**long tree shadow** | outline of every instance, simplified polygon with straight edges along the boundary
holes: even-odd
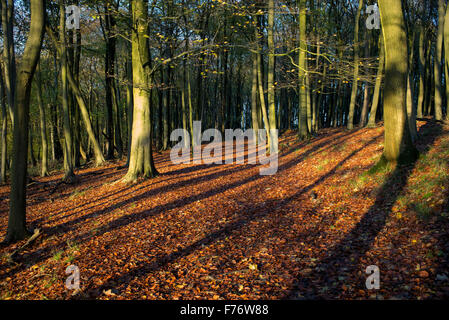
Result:
[[[161,176],[174,176],[174,178],[168,178],[156,181],[156,184],[178,179],[180,175],[186,175],[207,169],[219,167],[219,165],[213,164],[198,164],[200,165],[190,166],[184,168],[167,171]],[[101,206],[109,201],[100,204],[99,201],[109,199],[115,195],[120,194],[122,199],[125,195],[121,194],[124,191],[131,188],[131,186],[127,186],[118,191],[110,193],[102,197],[93,199],[90,201],[83,203],[84,209],[85,210],[91,209],[85,206],[90,203],[94,203],[94,206]],[[31,205],[37,205],[47,200],[44,196],[47,196],[50,186],[41,191],[33,193],[33,188],[27,192],[32,195],[33,200]],[[303,147],[311,143],[316,143],[327,138],[326,133],[309,141],[305,141],[301,142],[281,155],[284,157],[292,153],[298,148]],[[117,168],[108,168],[107,171],[111,171],[110,173],[98,175],[96,173],[94,178],[78,183],[78,187],[80,187],[87,182],[91,183],[101,179],[108,178],[117,175]],[[358,132],[354,131],[352,132],[343,132],[334,134],[335,143],[340,144],[340,138],[345,138]],[[62,213],[68,209],[62,208],[55,212],[48,212],[46,217],[53,217]],[[43,222],[46,218],[42,217],[33,221],[31,225],[36,226]],[[59,200],[70,196],[70,194],[63,195],[51,197],[52,201]],[[70,217],[75,213],[53,219],[53,221]],[[92,173],[86,173],[78,175],[79,178],[92,175]],[[55,183],[59,181],[59,179],[48,180],[47,183]],[[191,184],[199,181],[195,178],[187,182]],[[207,178],[212,179],[216,176],[214,173]],[[145,185],[136,190],[133,188],[133,192],[148,186]],[[9,193],[4,193],[5,199],[9,197]],[[175,184],[170,187],[176,188],[179,186]],[[321,142],[318,147],[325,146]],[[254,154],[246,156],[248,158],[255,155]],[[100,171],[104,171],[106,169],[99,169]],[[160,163],[160,158],[156,165]]]
[[[377,194],[375,202],[351,231],[336,245],[329,249],[327,257],[318,262],[315,268],[316,271],[307,276],[300,276],[293,285],[291,289],[282,299],[315,299],[337,297],[344,291],[344,286],[353,285],[358,271],[362,271],[359,264],[360,260],[372,247],[377,236],[385,226],[387,220],[396,201],[403,191],[407,184],[408,178],[416,165],[417,160],[408,165],[398,165],[383,184]],[[442,132],[442,127],[438,125],[436,134],[432,135],[432,139],[428,145],[429,147]],[[434,125],[432,124],[427,124],[421,128],[420,133],[424,132]],[[424,149],[426,150],[421,150],[422,154],[427,153],[429,148]]]
[[[205,181],[241,172],[248,170],[248,166],[242,166],[233,168],[204,176],[200,176],[191,180],[183,181],[170,185],[150,190],[140,195],[119,202],[113,205],[79,217],[69,221],[45,230],[44,231],[47,236],[59,234],[69,231],[76,225],[90,218],[109,213],[130,203],[144,199],[162,192],[172,190],[176,188],[187,186],[198,182]],[[244,184],[264,178],[256,173],[242,180],[219,186],[204,193],[177,200],[171,202],[131,216],[126,216],[112,221],[106,225],[99,228],[96,236],[112,230],[155,215],[175,207],[181,207],[193,202],[213,196]],[[331,145],[327,140],[317,144],[302,153],[300,157],[291,160],[283,164],[279,168],[279,172],[285,171],[291,168],[315,153],[315,152],[327,150],[345,142],[350,136],[355,137],[359,132],[341,134]],[[62,242],[57,246],[49,246],[38,249],[27,256],[27,264],[34,264],[45,259],[55,250],[61,250],[66,243]],[[27,265],[22,264],[0,276],[0,280],[11,276],[24,269]],[[70,241],[78,242],[83,242],[93,235],[89,232],[76,237]],[[351,154],[353,157],[357,151]],[[251,165],[249,169],[254,168]],[[373,141],[378,138],[377,136]]]
[[[449,213],[449,190],[446,194],[446,200],[443,206],[445,216],[440,216],[438,219],[439,228],[436,230],[433,228],[436,232],[433,232],[434,235],[436,233],[437,241],[437,247],[439,255],[441,255],[437,266],[435,270],[435,273],[437,276],[436,280],[439,282],[438,286],[444,286],[444,281],[447,286],[449,274],[448,268],[449,262],[449,223],[447,214]],[[439,292],[438,296],[439,300],[440,298],[447,299],[449,296],[449,291],[446,285],[443,289],[444,291]]]
[[[449,181],[443,181],[441,187],[445,188],[444,197],[445,201],[441,207],[439,212],[433,212],[434,219],[430,219],[430,221],[422,221],[425,225],[428,232],[438,240],[435,246],[436,257],[437,255],[438,259],[434,274],[436,275],[434,286],[436,287],[435,292],[438,299],[447,299],[449,296],[449,290],[447,286],[449,282],[449,258],[449,187],[448,189]],[[446,140],[440,147],[440,152],[444,153],[440,160],[444,163],[443,168],[449,168],[449,140]]]
[[[207,175],[203,175],[187,180],[180,181],[166,186],[162,186],[158,188],[151,189],[139,195],[118,202],[112,205],[61,224],[45,231],[50,234],[63,230],[67,230],[72,226],[92,217],[96,217],[115,210],[122,207],[158,194],[163,193],[198,183],[209,181],[227,176],[231,176],[236,173],[241,173],[254,167],[252,166],[241,166],[213,172]],[[162,209],[166,207],[172,207],[178,205],[184,205],[199,200],[207,198],[235,187],[263,177],[256,174],[230,184],[224,185],[206,192],[200,195],[193,196],[189,198],[183,198],[170,204],[165,205]],[[279,167],[280,172],[288,169],[296,165],[300,162],[307,158],[315,152],[319,150],[323,151],[336,145],[344,143],[349,134],[345,134],[340,137],[331,145],[327,145],[327,141],[318,144],[314,146],[297,158],[293,159]],[[120,197],[122,199],[127,196],[122,194]],[[137,217],[140,220],[143,215]],[[217,164],[212,167],[218,167]],[[96,205],[102,207],[102,205],[96,204]],[[326,149],[321,149],[326,146]]]
[[[49,200],[54,201],[61,200],[69,198],[71,194],[62,192],[60,191],[68,186],[58,178],[56,179],[49,180],[44,183],[39,183],[30,187],[27,187],[27,190],[29,205],[38,205]],[[86,184],[90,184],[93,187],[104,184],[105,180],[117,175],[114,169],[110,168],[106,169],[102,168],[91,172],[76,174],[76,181],[70,185],[78,189],[83,188]]]
[[[120,196],[118,198],[122,199],[127,196],[131,193],[134,193],[140,190],[148,188],[148,185],[142,185],[136,189],[133,185],[125,185],[116,191],[108,193],[105,195],[91,200],[83,203],[82,209],[87,210],[91,209],[95,207],[101,207],[105,204],[109,203],[112,200],[117,200],[112,197],[116,196]],[[179,179],[176,177],[168,177],[167,178],[165,174],[158,177],[156,182],[155,180],[151,185],[151,187],[171,181]],[[67,208],[63,208],[55,212],[50,212],[46,218],[50,217],[54,217],[67,211]],[[74,212],[52,219],[53,222],[60,220],[69,218],[69,217],[77,214],[79,212]],[[33,224],[37,224],[43,222],[45,218],[44,217],[33,221]],[[132,189],[132,191],[126,194],[125,191],[129,190]],[[177,186],[174,184],[168,186],[171,186],[174,188]]]
[[[238,218],[234,221],[226,224],[217,230],[213,232],[185,247],[176,250],[170,253],[155,257],[152,262],[142,262],[129,271],[118,276],[111,278],[101,286],[93,290],[98,292],[110,288],[112,283],[121,285],[127,284],[130,279],[147,274],[147,273],[156,271],[173,262],[181,258],[189,255],[202,247],[210,245],[241,229],[252,222],[260,220],[272,214],[278,214],[278,209],[282,208],[298,197],[310,191],[330,177],[334,175],[341,166],[363,149],[377,141],[379,137],[377,136],[372,139],[360,148],[352,152],[325,174],[293,195],[283,199],[269,200],[260,205],[243,209],[236,214]],[[103,228],[102,232],[108,232],[115,228],[123,226],[131,222],[125,219],[120,219],[111,223]],[[154,209],[145,212],[139,213],[133,221],[143,219],[150,215],[154,215]],[[257,177],[252,176],[252,180],[256,180]]]

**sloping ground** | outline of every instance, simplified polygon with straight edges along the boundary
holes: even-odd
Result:
[[[121,178],[126,171],[113,164],[104,168],[88,169],[77,172],[80,181],[75,185],[53,185],[60,179],[60,175],[42,179],[30,186],[28,202],[28,225],[41,228],[44,235],[18,255],[14,263],[8,263],[5,255],[23,243],[0,248],[0,297],[4,299],[69,299],[72,292],[65,288],[66,267],[73,264],[79,267],[81,276],[81,292],[72,298],[125,299],[306,299],[323,298],[420,299],[449,297],[449,228],[448,192],[449,188],[449,128],[433,122],[420,122],[420,148],[422,155],[418,162],[407,167],[368,172],[380,157],[383,147],[383,128],[350,131],[337,129],[325,130],[308,143],[297,143],[292,132],[281,140],[282,155],[279,160],[279,173],[273,176],[259,176],[259,165],[172,165],[168,153],[157,155],[156,165],[162,174],[157,178],[129,186],[113,182]],[[8,187],[0,187],[0,235],[4,235],[7,225]],[[376,264],[380,270],[380,290],[367,290],[365,268]]]

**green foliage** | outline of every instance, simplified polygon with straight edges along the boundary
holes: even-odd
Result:
[[[418,218],[424,221],[428,221],[431,217],[432,215],[432,211],[430,207],[428,206],[426,202],[417,202],[419,203],[414,203],[413,202],[412,207],[416,214]]]
[[[64,253],[65,252],[61,250],[56,252],[55,252],[52,257],[53,260],[56,261],[60,261]]]
[[[378,162],[371,168],[368,171],[368,175],[374,176],[375,175],[380,174],[384,175],[392,171],[392,167],[391,163],[388,162],[384,156],[382,156]]]

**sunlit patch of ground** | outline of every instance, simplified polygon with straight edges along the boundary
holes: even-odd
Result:
[[[57,185],[62,175],[34,179],[39,182],[30,186],[28,193],[28,225],[42,229],[43,235],[31,246],[22,251],[14,264],[7,262],[5,255],[23,243],[0,248],[0,297],[4,299],[69,299],[72,293],[65,288],[66,267],[73,264],[79,267],[81,275],[81,291],[74,298],[121,299],[311,299],[319,298],[370,299],[390,299],[441,298],[449,296],[448,241],[448,194],[449,128],[433,122],[421,122],[419,150],[423,153],[418,162],[407,167],[368,173],[383,151],[383,128],[348,131],[340,129],[327,129],[308,142],[298,143],[292,131],[280,139],[279,173],[272,176],[260,176],[259,165],[244,164],[212,165],[172,165],[168,152],[156,155],[156,166],[162,174],[156,178],[133,185],[113,184],[125,174],[125,169],[117,169],[123,163],[77,171],[78,183],[74,185]],[[366,269],[370,264],[380,267],[381,287],[378,291],[365,289]],[[9,199],[8,188],[4,186],[0,188],[0,231],[3,236],[6,230]]]

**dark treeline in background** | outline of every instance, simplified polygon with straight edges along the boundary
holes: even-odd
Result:
[[[99,166],[112,159],[127,159],[128,172],[122,181],[132,182],[141,177],[149,178],[159,174],[153,162],[153,153],[171,148],[170,132],[177,127],[192,131],[194,121],[201,121],[203,129],[216,128],[222,131],[230,128],[296,130],[299,139],[307,139],[324,127],[375,127],[382,120],[385,124],[385,150],[383,160],[394,162],[415,158],[416,119],[429,116],[441,121],[448,117],[447,102],[449,95],[449,22],[446,0],[379,0],[382,29],[368,28],[366,22],[370,17],[367,7],[377,3],[369,0],[200,0],[164,0],[42,1],[1,0],[1,75],[0,79],[1,127],[1,183],[11,182],[11,205],[7,240],[12,241],[26,237],[25,201],[28,170],[45,176],[52,170],[63,169],[66,183],[76,181],[75,169],[90,163]],[[76,4],[81,10],[80,29],[67,28],[65,8]]]

